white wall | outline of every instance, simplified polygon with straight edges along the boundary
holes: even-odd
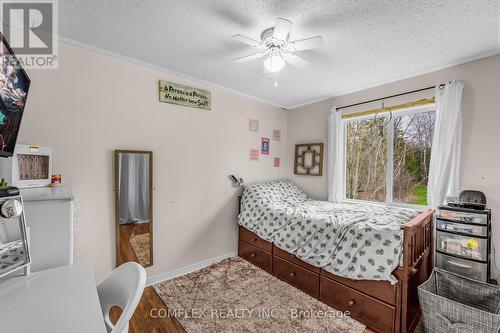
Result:
[[[385,96],[426,87],[456,79],[461,80],[465,83],[465,87],[462,104],[463,114],[463,130],[461,172],[461,189],[476,189],[485,192],[488,200],[488,206],[492,209],[494,245],[500,250],[500,187],[500,90],[500,56],[492,57],[439,71],[350,94],[338,97],[292,110],[288,113],[289,163],[292,163],[294,145],[298,143],[311,142],[327,142],[327,115],[332,106],[341,106]],[[322,177],[295,176],[289,169],[289,177],[318,199],[327,199],[327,187],[326,174]],[[407,101],[412,101],[431,96],[433,92],[429,91],[425,93],[415,94],[392,100],[391,104],[397,104]],[[379,105],[364,106],[367,108],[380,107]],[[500,267],[500,253],[496,263]]]
[[[66,183],[71,185],[80,208],[75,247],[79,255],[76,260],[87,260],[91,262],[98,280],[115,266],[114,208],[113,183],[113,149],[141,149],[154,151],[154,266],[147,269],[150,276],[169,271],[237,250],[236,235],[237,191],[230,186],[227,175],[233,173],[243,177],[248,182],[264,179],[283,177],[286,173],[286,112],[280,109],[214,86],[184,80],[154,69],[85,49],[60,43],[59,70],[29,70],[32,83],[18,142],[54,147],[54,173],[62,173]],[[212,112],[171,105],[158,102],[158,81],[161,79],[194,85],[212,92]],[[273,128],[282,130],[282,142],[271,141],[271,155],[256,162],[249,160],[249,148],[258,148],[261,136],[272,137]],[[260,133],[252,133],[248,131],[248,118],[260,120]],[[273,168],[273,156],[282,157],[282,167]]]

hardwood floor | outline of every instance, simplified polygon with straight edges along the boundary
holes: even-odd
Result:
[[[131,261],[134,262],[139,262],[131,244],[130,239],[133,235],[137,235],[145,233],[150,233],[151,231],[150,223],[148,221],[147,223],[135,224],[123,224],[119,225],[120,242],[119,251],[119,264]]]
[[[153,309],[153,313],[158,310],[166,311],[167,308],[161,299],[156,293],[152,287],[146,288],[139,304],[129,324],[129,333],[186,333],[180,324],[175,318],[166,316],[165,318],[153,318],[150,313]],[[120,310],[118,309],[113,309],[111,317],[114,323],[119,316]],[[375,333],[368,329],[367,328],[364,333]]]
[[[161,299],[156,293],[152,287],[148,287],[144,291],[142,298],[129,324],[129,333],[185,333],[185,331],[179,323],[174,317],[154,318],[150,315],[152,311],[154,315],[160,308],[162,311],[167,310],[167,308]],[[115,323],[121,312],[119,309],[113,309],[111,319]]]

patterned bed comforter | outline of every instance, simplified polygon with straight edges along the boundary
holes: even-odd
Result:
[[[418,215],[418,211],[408,209],[366,204],[336,204],[324,201],[313,200],[298,187],[289,181],[274,181],[245,187],[242,198],[241,212],[238,217],[238,224],[300,258],[304,261],[340,276],[353,279],[385,280],[396,284],[396,279],[391,273],[398,266],[402,249],[402,236],[401,225]]]

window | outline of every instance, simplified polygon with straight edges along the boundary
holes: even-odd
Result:
[[[345,132],[345,198],[350,199],[389,203],[421,205],[427,205],[427,186],[435,116],[434,109],[428,107],[423,108],[393,112],[393,117],[386,113],[376,117],[368,116],[349,119],[344,120]]]

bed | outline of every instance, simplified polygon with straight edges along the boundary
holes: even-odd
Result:
[[[413,332],[420,316],[417,293],[417,286],[426,280],[432,269],[432,233],[433,211],[429,209],[422,212],[414,210],[379,205],[359,204],[336,204],[312,199],[293,183],[286,181],[274,181],[246,186],[241,199],[238,219],[239,229],[239,255],[272,274],[341,311],[349,311],[352,316],[376,332]]]

